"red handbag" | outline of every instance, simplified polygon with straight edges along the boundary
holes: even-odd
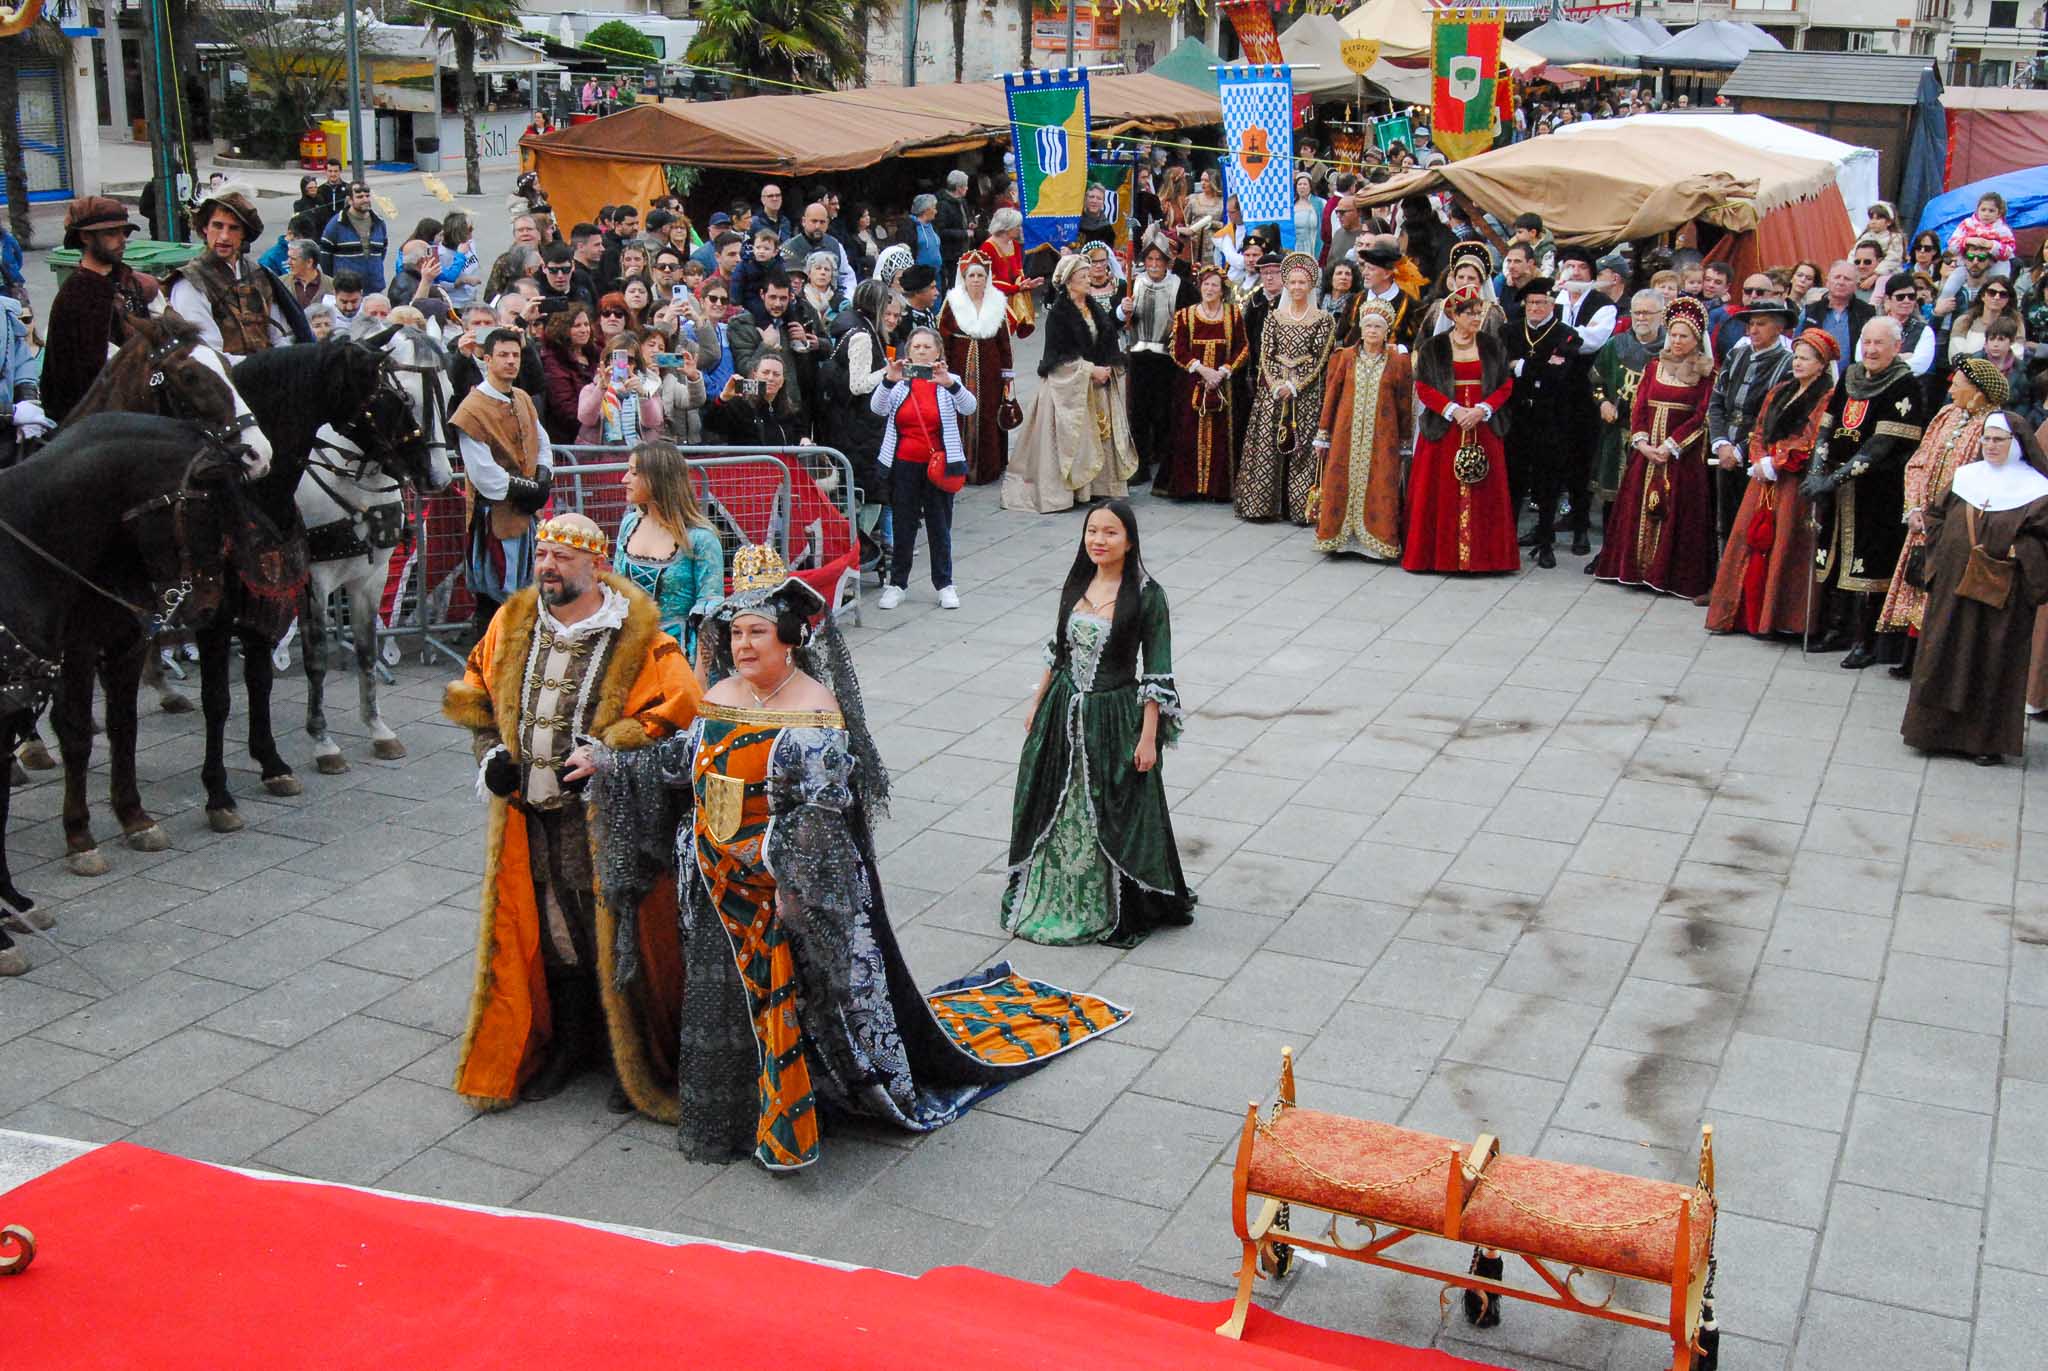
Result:
[[[950,475],[946,473],[947,454],[942,450],[933,454],[927,465],[927,479],[940,490],[949,494],[956,494],[963,489],[966,482],[966,471],[962,471],[957,475]]]

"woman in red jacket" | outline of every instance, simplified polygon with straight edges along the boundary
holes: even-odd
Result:
[[[551,443],[576,444],[579,434],[578,405],[581,393],[594,378],[599,354],[594,339],[595,329],[588,304],[577,302],[550,317],[544,330],[541,357],[547,395],[545,426]]]

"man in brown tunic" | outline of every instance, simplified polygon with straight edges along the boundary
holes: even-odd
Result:
[[[531,582],[534,550],[533,535],[534,516],[548,503],[552,477],[552,448],[528,395],[516,385],[524,342],[516,331],[500,327],[484,339],[485,374],[457,408],[449,421],[458,433],[464,472],[470,490],[469,547],[465,565],[467,583],[475,601],[475,621],[480,629],[488,625],[500,604]]]
[[[145,316],[160,287],[155,280],[128,267],[123,260],[128,236],[140,230],[119,200],[94,195],[73,201],[66,214],[63,244],[81,253],[78,266],[59,288],[51,308],[41,383],[44,412],[60,423],[97,378],[112,352],[129,339],[128,319]]]

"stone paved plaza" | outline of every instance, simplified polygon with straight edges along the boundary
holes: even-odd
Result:
[[[264,800],[246,769],[236,775],[249,831],[211,836],[200,813],[196,720],[149,716],[141,771],[174,850],[150,856],[110,847],[115,874],[90,882],[65,875],[53,780],[18,793],[12,844],[25,888],[50,900],[68,959],[31,945],[37,969],[0,987],[0,1128],[143,1143],[188,1155],[365,1185],[744,1241],[911,1272],[961,1262],[1046,1281],[1076,1266],[1178,1293],[1221,1298],[1233,1269],[1227,1155],[1247,1098],[1270,1096],[1282,1045],[1298,1050],[1304,1103],[1645,1175],[1689,1178],[1700,1120],[1718,1125],[1724,1367],[2007,1371],[2032,1364],[2048,1330],[2048,808],[2041,742],[2031,772],[1920,759],[1898,740],[1903,684],[1741,638],[1709,638],[1693,605],[1597,585],[1576,568],[1458,582],[1318,557],[1301,530],[1239,525],[1225,509],[1137,499],[1148,562],[1172,598],[1177,674],[1194,717],[1164,767],[1199,919],[1128,952],[1007,944],[995,926],[1021,723],[1080,518],[1002,515],[985,489],[963,497],[956,539],[964,608],[941,614],[926,584],[852,635],[897,802],[881,836],[891,909],[916,974],[931,985],[996,959],[1135,1008],[1129,1024],[923,1140],[869,1127],[831,1133],[818,1167],[793,1178],[684,1163],[664,1129],[608,1115],[596,1077],[554,1101],[478,1118],[448,1088],[469,985],[482,832],[466,737],[436,715],[444,669],[408,664],[385,706],[414,755],[382,765],[352,736],[350,775],[315,777],[301,734],[284,743],[307,783],[301,800]],[[1669,1342],[1517,1304],[1490,1333],[1441,1321],[1435,1285],[1303,1262],[1267,1300],[1294,1317],[1518,1368],[1667,1366]],[[338,731],[353,728],[351,682],[328,697]],[[279,720],[295,720],[304,687],[292,677]]]

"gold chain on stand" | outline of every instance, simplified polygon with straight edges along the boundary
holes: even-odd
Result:
[[[1256,1131],[1294,1164],[1318,1180],[1341,1189],[1362,1194],[1393,1192],[1402,1188],[1447,1165],[1450,1159],[1449,1154],[1431,1161],[1409,1175],[1390,1181],[1352,1181],[1326,1173],[1299,1155],[1273,1133],[1270,1124],[1260,1123]]]

